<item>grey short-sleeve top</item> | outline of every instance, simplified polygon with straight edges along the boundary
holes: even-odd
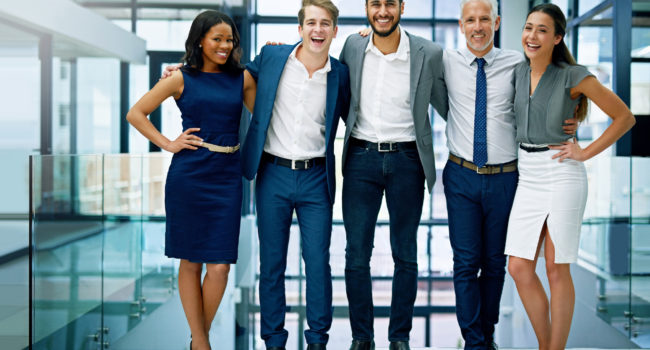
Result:
[[[581,98],[587,98],[583,96],[571,100],[570,90],[588,76],[594,76],[583,66],[565,64],[561,66],[550,64],[540,79],[533,95],[530,97],[530,65],[526,62],[522,62],[515,67],[515,101],[514,106],[517,130],[516,141],[533,144],[557,144],[567,140],[572,137],[564,133],[562,128],[564,120],[571,118]]]

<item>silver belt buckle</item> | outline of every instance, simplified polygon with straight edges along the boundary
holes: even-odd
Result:
[[[298,168],[296,166],[296,160],[291,160],[291,169],[294,170],[298,170]]]
[[[379,142],[377,143],[378,147],[378,152],[391,152],[393,147],[393,142]],[[382,147],[382,145],[388,145],[388,149],[387,150],[383,150]]]

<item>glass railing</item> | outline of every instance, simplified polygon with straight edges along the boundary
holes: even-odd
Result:
[[[592,271],[595,277],[594,299],[580,301],[593,306],[596,315],[624,334],[634,343],[644,348],[650,347],[650,175],[650,159],[637,157],[604,157],[591,163],[589,199],[582,232],[580,247],[580,255],[581,265]]]
[[[151,331],[140,333],[135,328],[157,318],[152,313],[178,298],[174,293],[176,282],[176,261],[164,257],[164,183],[171,156],[164,154],[128,155],[80,155],[32,156],[30,160],[30,278],[30,345],[35,349],[145,349],[133,344],[151,340]],[[650,176],[650,159],[604,156],[587,163],[590,188],[580,247],[580,265],[594,274],[587,288],[593,288],[593,297],[577,301],[592,306],[594,317],[603,320],[641,347],[650,347]],[[240,258],[225,298],[216,321],[227,335],[219,338],[223,349],[249,349],[263,344],[259,336],[259,306],[256,293],[257,265],[254,219],[250,219],[242,228]],[[420,232],[421,242],[431,240],[430,245],[422,244],[419,251],[421,287],[418,291],[417,307],[425,311],[414,325],[413,345],[426,346],[423,335],[442,320],[433,317],[434,313],[448,313],[448,326],[455,329],[453,291],[449,274],[450,268],[446,226],[423,222]],[[335,329],[330,340],[332,345],[349,346],[347,307],[342,278],[344,235],[341,225],[336,225],[333,232],[332,267],[335,278]],[[286,275],[298,277],[289,279],[287,289],[292,307],[287,323],[292,329],[291,349],[305,347],[297,333],[303,328],[304,285],[299,248],[294,248]],[[372,274],[377,277],[378,311],[389,302],[389,294],[382,299],[381,289],[390,285],[389,261],[382,262],[382,250],[377,248]],[[179,305],[172,315],[176,324],[187,327]],[[180,349],[187,346],[184,338],[179,345],[149,348]],[[174,323],[169,319],[162,319],[162,323]],[[292,235],[292,245],[299,235]],[[440,338],[433,336],[433,346]],[[387,229],[380,225],[378,231]]]
[[[31,292],[30,345],[35,349],[85,349],[108,348],[135,327],[149,314],[171,297],[175,285],[174,260],[164,257],[164,180],[170,157],[166,155],[118,155],[32,156],[30,160],[31,191],[30,206],[31,210],[30,239]]]

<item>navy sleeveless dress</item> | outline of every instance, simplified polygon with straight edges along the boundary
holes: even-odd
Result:
[[[205,263],[235,263],[237,259],[242,197],[242,183],[240,163],[240,152],[230,153],[221,153],[213,152],[202,146],[195,150],[184,149],[174,155],[168,172],[165,189],[166,227],[166,237],[165,254],[169,257]],[[239,129],[243,97],[243,73],[238,74],[197,72],[192,74],[183,70],[184,90],[176,103],[182,113],[183,130],[194,127],[202,129],[196,134],[206,142],[222,146],[236,146],[239,142]]]

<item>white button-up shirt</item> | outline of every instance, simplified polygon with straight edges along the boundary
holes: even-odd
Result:
[[[311,79],[305,66],[295,57],[300,43],[291,53],[286,63],[280,80],[264,147],[264,151],[273,155],[288,159],[299,160],[324,157],[326,152],[325,141],[326,120],[325,113],[327,89],[327,74],[331,69],[329,57],[325,66],[312,74]]]
[[[499,164],[509,162],[517,158],[517,146],[515,140],[514,94],[515,90],[514,69],[517,64],[523,61],[523,55],[517,51],[494,48],[483,57],[486,62],[484,67],[487,84],[487,144],[488,164]],[[476,78],[477,70],[476,57],[464,45],[461,49],[446,49],[443,56],[445,81],[447,85],[449,98],[449,111],[446,129],[448,150],[453,154],[470,161],[473,159],[473,147],[476,89]]]
[[[409,39],[404,30],[400,28],[400,41],[397,52],[385,55],[373,44],[373,33],[370,37],[363,65],[360,96],[360,111],[351,134],[355,138],[373,142],[383,142],[387,141],[398,142],[414,141],[416,138],[410,100],[410,50]]]

